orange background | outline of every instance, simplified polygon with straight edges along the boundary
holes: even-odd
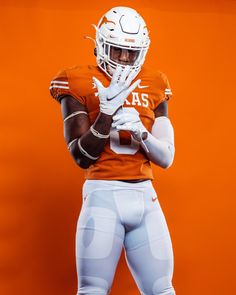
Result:
[[[1,160],[0,173],[0,293],[6,295],[20,294],[25,295],[64,295],[75,294],[77,286],[74,253],[75,227],[81,204],[81,188],[83,181],[83,171],[76,166],[68,152],[63,137],[63,127],[59,104],[50,98],[48,89],[50,81],[59,69],[77,64],[94,63],[92,42],[82,39],[85,34],[92,36],[94,32],[90,24],[97,23],[104,11],[121,4],[136,8],[143,16],[149,26],[152,43],[146,62],[166,73],[171,83],[174,96],[169,105],[171,119],[175,128],[176,142],[176,156],[174,164],[169,170],[155,169],[155,186],[170,229],[175,257],[174,285],[178,295],[213,295],[235,294],[234,280],[235,272],[235,204],[236,189],[235,174],[235,87],[236,2],[227,0],[135,1],[67,1],[57,0],[13,1],[2,0],[0,4],[1,14],[0,22],[1,38],[1,77],[0,156]],[[139,294],[122,257],[117,272],[111,294]]]

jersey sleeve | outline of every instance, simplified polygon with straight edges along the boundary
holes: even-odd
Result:
[[[50,91],[51,96],[55,99],[60,103],[62,98],[67,95],[72,95],[70,89],[69,84],[69,80],[68,78],[65,70],[62,70],[57,74],[51,82],[49,89]]]
[[[166,75],[162,73],[161,76],[163,81],[164,89],[163,88],[164,92],[164,100],[168,101],[172,96],[172,91],[170,85],[170,84]]]
[[[49,88],[51,96],[55,99],[56,99],[60,104],[63,97],[69,95],[71,96],[80,102],[80,103],[85,104],[85,100],[84,97],[80,96],[76,88],[76,78],[72,74],[67,72],[67,70],[61,70],[54,78],[51,82],[51,83]]]
[[[155,84],[157,88],[157,95],[154,104],[155,105],[154,109],[155,109],[159,106],[158,105],[164,101],[169,101],[172,96],[172,92],[169,81],[168,80],[167,76],[163,73],[160,72],[156,78]]]

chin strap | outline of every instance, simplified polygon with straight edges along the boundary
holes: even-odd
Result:
[[[145,140],[148,138],[148,131],[143,131],[140,129],[139,128],[136,132],[132,132],[132,134],[135,140],[137,140],[140,144],[141,142],[141,145],[144,149],[146,153],[149,153],[149,149],[148,148],[144,141]]]
[[[144,141],[143,137],[144,135],[146,140],[148,137],[148,133],[149,132],[143,132],[141,138],[141,142],[140,140],[141,145],[144,149],[146,153],[149,153],[149,150],[147,146]],[[147,135],[145,134],[146,133],[147,133]]]

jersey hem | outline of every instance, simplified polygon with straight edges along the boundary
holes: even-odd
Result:
[[[154,179],[154,177],[145,178],[135,177],[137,178],[123,177],[122,178],[118,177],[107,178],[103,177],[99,178],[91,177],[86,177],[85,175],[85,179],[88,180],[112,180],[110,181],[115,180],[120,180],[118,181],[126,180],[130,180],[130,181],[134,180],[138,180],[140,179],[145,180],[149,180],[153,181]]]

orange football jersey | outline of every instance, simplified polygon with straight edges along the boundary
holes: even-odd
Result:
[[[139,143],[131,136],[129,132],[123,131],[119,132],[111,128],[110,136],[101,155],[97,161],[86,170],[86,179],[126,180],[141,179],[153,179],[152,169],[149,161]],[[70,95],[86,106],[91,124],[95,121],[99,113],[99,99],[95,94],[97,91],[93,84],[92,78],[93,76],[100,80],[106,88],[109,86],[110,80],[105,73],[96,66],[87,65],[89,66],[78,66],[60,71],[56,77],[51,82],[50,90],[52,97],[59,101],[65,95]],[[154,111],[160,103],[170,98],[171,92],[168,80],[163,73],[143,67],[141,71],[138,75],[136,79],[141,79],[141,83],[129,96],[126,100],[123,107],[124,111],[133,112],[138,112],[142,122],[150,133],[155,119]]]

